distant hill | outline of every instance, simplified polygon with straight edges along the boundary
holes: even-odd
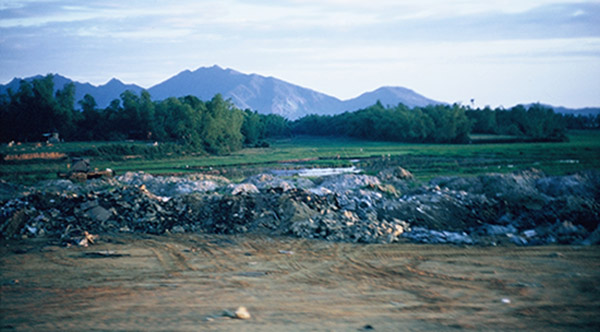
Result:
[[[439,102],[426,98],[409,89],[398,87],[383,87],[346,101],[306,88],[295,85],[273,77],[267,77],[255,74],[246,74],[230,69],[224,69],[218,66],[202,67],[194,71],[186,70],[164,81],[149,88],[148,91],[154,100],[160,100],[170,97],[180,97],[193,94],[202,100],[210,100],[216,93],[221,93],[226,99],[230,99],[238,108],[255,110],[264,114],[277,114],[290,119],[296,119],[309,114],[316,114],[325,115],[357,110],[374,104],[379,100],[385,105],[395,105],[402,103],[411,107],[432,104],[438,104]],[[61,89],[66,83],[73,82],[76,88],[76,101],[81,100],[85,94],[93,95],[99,107],[104,108],[126,90],[131,90],[136,93],[142,92],[143,88],[133,84],[127,85],[114,78],[104,85],[96,86],[86,83],[75,82],[58,74],[54,75],[55,90]],[[18,91],[20,79],[16,78],[6,85],[0,85],[0,94],[6,93],[8,88]],[[39,75],[24,79],[30,81],[43,77]]]
[[[577,109],[566,108],[564,107],[559,107],[548,105],[549,107],[553,108],[554,111],[558,113],[567,114],[572,114],[576,116],[581,115],[585,116],[588,115],[596,115],[600,114],[600,107],[589,107]]]
[[[409,107],[421,107],[433,104],[441,104],[441,102],[429,99],[409,89],[401,87],[382,87],[348,100],[343,100],[272,77],[267,77],[256,74],[246,74],[230,69],[224,69],[216,65],[211,67],[201,67],[194,71],[186,70],[164,81],[149,88],[148,91],[154,100],[161,100],[169,97],[196,96],[202,100],[208,100],[218,93],[231,100],[238,108],[255,110],[264,114],[277,114],[293,120],[309,114],[329,115],[356,110],[370,106],[379,101],[384,105],[396,105],[401,103]],[[95,86],[88,83],[75,82],[57,73],[54,77],[55,89],[59,89],[69,82],[74,82],[76,89],[76,101],[81,100],[86,93],[94,97],[99,107],[104,108],[114,99],[118,98],[123,91],[130,90],[139,94],[144,88],[134,84],[126,84],[114,78],[103,85]],[[569,109],[562,107],[553,107],[557,112],[577,115],[600,114],[600,108]],[[8,88],[18,91],[20,79],[16,78],[5,85],[0,85],[0,94],[5,94]],[[29,81],[43,77],[38,75],[24,79]]]
[[[385,87],[364,94],[356,98],[345,101],[310,89],[301,87],[272,77],[266,77],[255,74],[244,74],[231,69],[224,69],[217,66],[200,68],[195,71],[186,70],[169,79],[150,88],[149,91],[153,98],[162,99],[172,96],[178,97],[188,95],[194,95],[204,100],[212,98],[216,93],[220,93],[226,98],[230,98],[239,108],[256,110],[265,114],[271,113],[294,119],[310,114],[336,114],[346,111],[352,111],[372,105],[379,100],[385,105],[402,103],[408,106],[425,106],[429,104],[438,104],[439,102],[426,98],[408,89],[397,87]]]
[[[355,98],[343,102],[344,108],[346,110],[355,110],[372,105],[379,101],[384,105],[397,105],[401,103],[409,107],[423,107],[429,105],[441,104],[440,102],[429,99],[409,89],[401,87],[382,87],[373,91],[365,93]]]
[[[323,114],[333,114],[339,112],[341,101],[336,98],[308,89],[297,86],[272,77],[266,77],[254,74],[244,74],[231,69],[223,69],[217,66],[200,68],[194,71],[186,70],[148,89],[152,97],[156,99],[164,99],[172,96],[177,97],[193,95],[203,100],[210,100],[216,93],[221,93],[226,99],[230,98],[237,107],[243,109],[252,109],[265,114],[274,113],[292,119],[298,118],[310,113]]]

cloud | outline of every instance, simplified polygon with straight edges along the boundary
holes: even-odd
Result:
[[[310,37],[318,38],[325,34],[331,38],[357,38],[391,40],[432,39],[436,40],[497,39],[534,37],[545,38],[590,35],[600,35],[600,1],[584,2],[564,0],[559,3],[547,0],[443,1],[435,0],[387,1],[341,1],[335,0],[313,1],[283,1],[274,5],[267,2],[249,2],[238,0],[217,1],[183,1],[175,3],[158,1],[150,5],[143,1],[118,2],[114,1],[103,1],[7,2],[6,9],[0,10],[0,28],[36,27],[43,31],[44,27],[72,23],[80,24],[78,28],[64,33],[81,34],[82,29],[90,38],[96,30],[98,37],[118,35],[123,38],[136,39],[152,38],[152,34],[144,35],[143,31],[148,31],[164,38],[187,35],[193,38],[194,33],[210,36],[221,35],[232,35],[253,38],[261,35]]]
[[[568,72],[567,68],[592,66],[600,60],[600,1],[546,0],[462,0],[452,1],[430,0],[310,0],[250,1],[243,0],[163,1],[68,0],[26,1],[4,0],[0,4],[0,79],[8,80],[14,76],[55,72],[104,84],[112,75],[147,87],[179,71],[217,63],[242,71],[272,75],[344,97],[381,85],[405,85],[427,91],[428,87],[444,88],[426,75],[435,76],[440,81],[477,67],[476,72],[494,74],[494,70],[503,70],[498,75],[508,81],[508,68],[540,70],[538,77],[545,77],[543,72]],[[475,88],[466,80],[455,84]]]

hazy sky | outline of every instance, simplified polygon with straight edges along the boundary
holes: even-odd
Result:
[[[290,0],[268,1],[225,0],[207,1],[126,1],[0,0],[0,83],[6,83],[14,77],[26,77],[38,74],[59,73],[78,81],[103,84],[113,77],[148,88],[183,70],[216,64],[243,72],[272,76],[344,99],[384,86],[404,86],[435,100],[467,103],[473,97],[478,105],[505,106],[536,101],[569,107],[600,106],[600,1],[540,0],[368,0]]]

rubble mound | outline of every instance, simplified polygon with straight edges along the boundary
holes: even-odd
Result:
[[[49,181],[27,188],[2,182],[0,188],[11,196],[0,201],[0,233],[3,238],[51,236],[73,243],[72,239],[90,239],[90,234],[132,232],[155,234],[197,232],[226,234],[259,233],[339,241],[373,243],[412,242],[492,245],[499,244],[535,245],[552,243],[569,244],[598,244],[600,240],[600,172],[593,171],[564,176],[548,177],[534,170],[505,174],[489,174],[476,177],[439,177],[424,185],[416,183],[406,170],[390,169],[379,173],[377,177],[363,174],[344,174],[312,179],[261,174],[251,177],[240,183],[231,183],[227,178],[206,175],[170,176],[154,176],[141,172],[125,174],[113,179],[99,179],[76,184],[68,180]]]
[[[168,197],[196,192],[204,192],[213,191],[225,184],[229,184],[229,180],[221,176],[207,175],[177,176],[156,177],[142,172],[129,172],[117,177],[118,181],[126,185],[138,186],[143,185],[156,195],[164,196]]]

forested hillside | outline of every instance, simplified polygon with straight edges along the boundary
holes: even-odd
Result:
[[[177,98],[172,97],[161,101],[152,101],[147,91],[142,91],[139,95],[127,90],[106,108],[99,109],[93,97],[87,94],[79,102],[83,111],[75,111],[74,106],[74,86],[70,84],[53,94],[52,75],[31,82],[22,81],[19,90],[2,96],[0,103],[0,140],[5,141],[40,141],[45,133],[58,132],[64,140],[120,140],[129,139],[174,142],[195,150],[203,150],[209,153],[222,154],[240,149],[244,144],[253,145],[268,136],[289,134],[287,120],[277,115],[260,115],[249,110],[243,111],[236,108],[230,101],[224,100],[220,94],[215,95],[210,101],[204,101],[192,96]]]
[[[68,84],[54,93],[53,76],[49,75],[31,82],[21,81],[19,89],[0,96],[0,140],[5,142],[12,141],[41,141],[46,133],[58,132],[61,138],[70,141],[86,141],[95,140],[116,141],[131,139],[174,143],[186,149],[214,154],[225,154],[239,149],[244,146],[265,146],[265,138],[295,135],[308,135],[350,137],[362,139],[404,142],[464,143],[470,142],[470,133],[477,133],[511,135],[519,139],[550,141],[564,141],[566,128],[600,128],[600,117],[564,115],[557,114],[550,108],[537,103],[526,108],[519,105],[508,110],[500,109],[474,109],[458,105],[434,105],[410,108],[401,104],[394,106],[383,106],[380,102],[364,109],[332,116],[309,115],[295,121],[290,121],[278,115],[264,115],[252,110],[241,110],[218,94],[207,102],[193,96],[170,97],[160,101],[153,101],[146,90],[138,94],[126,90],[106,108],[98,108],[92,95],[86,95],[77,102],[82,110],[75,110],[75,85]]]

